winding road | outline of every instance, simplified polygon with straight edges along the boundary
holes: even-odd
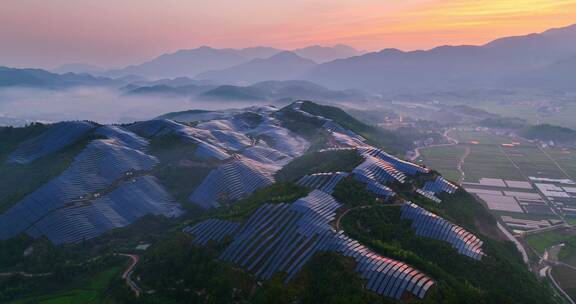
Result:
[[[118,255],[127,257],[131,259],[131,262],[127,269],[123,273],[122,277],[126,282],[126,283],[138,298],[142,291],[141,289],[132,279],[133,270],[139,261],[139,256],[134,254],[121,254],[119,253]]]

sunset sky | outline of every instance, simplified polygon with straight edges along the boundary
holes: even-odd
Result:
[[[424,49],[447,44],[481,44],[502,36],[521,35],[576,23],[576,0],[335,0],[295,0],[285,1],[263,0],[47,0],[0,0],[0,65],[52,67],[67,63],[88,63],[110,67],[141,62],[166,52],[205,45],[224,47],[271,46],[282,48],[295,48],[314,44],[329,45],[344,43],[360,49],[375,50],[392,47],[405,50]]]

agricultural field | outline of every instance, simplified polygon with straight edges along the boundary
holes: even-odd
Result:
[[[479,131],[463,131],[459,130],[450,132],[450,136],[458,140],[459,145],[424,148],[420,150],[422,163],[433,169],[437,170],[453,180],[457,180],[460,176],[458,169],[458,160],[465,156],[462,168],[465,174],[464,182],[476,183],[482,178],[498,178],[510,180],[527,180],[529,176],[564,179],[576,177],[576,151],[556,148],[543,149],[532,143],[525,141],[521,141],[516,145],[509,145],[514,141],[510,138]],[[511,146],[503,146],[504,143]],[[468,148],[469,153],[465,153]]]
[[[545,250],[550,247],[562,243],[566,241],[570,238],[570,235],[561,231],[548,231],[550,232],[545,232],[528,236],[524,238],[527,244],[533,249],[540,255],[544,254]]]
[[[572,179],[576,178],[576,152],[574,149],[560,148],[549,148],[544,150],[549,156],[560,164],[561,164],[562,168]]]
[[[523,119],[533,124],[550,124],[557,125],[569,128],[576,129],[576,120],[573,119],[576,115],[576,105],[571,102],[560,102],[554,103],[545,101],[537,102],[510,102],[488,101],[474,103],[474,107],[488,112],[506,117],[510,117]],[[543,112],[542,107],[551,109]],[[461,104],[460,102],[454,104]]]
[[[424,161],[424,164],[433,169],[441,173],[446,178],[453,181],[458,182],[462,176],[458,168],[458,164],[466,151],[466,147],[462,145],[457,145],[455,146],[441,146],[426,148],[421,150],[421,157]]]

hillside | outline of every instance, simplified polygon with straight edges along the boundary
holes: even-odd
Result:
[[[549,125],[538,125],[528,127],[520,131],[520,135],[526,138],[535,140],[544,141],[550,141],[558,143],[563,143],[572,144],[576,143],[576,131],[571,129],[557,126]]]
[[[190,111],[170,113],[158,119],[117,126],[100,125],[90,122],[73,122],[0,129],[0,139],[10,144],[0,147],[0,163],[18,172],[39,172],[41,178],[27,188],[0,188],[0,199],[5,195],[0,212],[0,245],[8,254],[0,253],[0,270],[48,274],[4,281],[0,278],[0,300],[33,302],[44,295],[55,301],[64,298],[63,285],[83,290],[90,285],[110,301],[122,303],[195,302],[306,303],[500,303],[556,303],[556,297],[527,270],[514,246],[500,237],[495,220],[475,198],[430,169],[404,160],[388,152],[403,153],[407,143],[395,134],[364,123],[337,108],[306,101],[299,101],[281,109],[269,106],[221,111]],[[131,274],[131,288],[118,275],[119,253],[132,255],[137,265]],[[102,272],[113,273],[97,284],[89,284]]]

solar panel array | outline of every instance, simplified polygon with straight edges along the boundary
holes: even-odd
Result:
[[[401,183],[405,183],[406,175],[399,171],[393,166],[390,163],[376,157],[365,155],[365,161],[353,170],[352,172],[357,175],[364,176],[379,182],[379,183],[384,184],[397,181]]]
[[[225,150],[197,137],[197,131],[190,127],[167,119],[159,119],[157,120],[153,120],[137,123],[129,127],[130,130],[144,137],[151,138],[159,136],[172,135],[179,136],[185,140],[197,145],[195,153],[196,156],[201,159],[213,159],[224,160],[232,157]]]
[[[118,144],[138,150],[145,150],[148,146],[148,141],[144,138],[143,138],[128,130],[118,126],[102,126],[96,129],[95,134],[106,137],[106,138],[115,140]]]
[[[209,219],[194,225],[184,228],[183,231],[190,234],[194,237],[193,243],[200,246],[205,245],[210,241],[220,242],[226,237],[234,234],[235,231],[240,227],[239,223],[224,220],[216,219]]]
[[[306,187],[320,190],[326,193],[332,193],[337,184],[345,177],[348,176],[348,173],[342,172],[336,172],[334,173],[317,173],[305,176],[300,179],[297,183],[298,185]]]
[[[417,189],[416,192],[433,201],[440,204],[443,201],[435,195],[441,193],[446,193],[451,194],[455,193],[458,188],[457,186],[451,183],[441,176],[437,176],[433,181],[427,181],[422,189]]]
[[[227,162],[212,170],[209,174],[195,190],[190,197],[190,201],[206,209],[211,208],[219,207],[221,202],[231,202],[245,197],[257,189],[272,184],[274,181],[272,174],[258,163],[249,159],[243,158],[238,158]]]
[[[72,243],[93,238],[113,229],[127,226],[139,218],[148,214],[163,215],[167,217],[176,217],[183,214],[179,204],[173,201],[169,195],[153,176],[143,176],[123,184],[108,194],[89,202],[73,203],[51,211],[31,226],[26,232],[33,237],[46,236],[55,244],[66,243]]]
[[[451,244],[459,253],[477,260],[481,259],[483,255],[482,247],[483,243],[478,237],[463,228],[452,223],[420,207],[413,203],[409,202],[401,208],[401,219],[408,219],[412,221],[412,227],[415,231],[417,235],[447,242]]]
[[[359,147],[358,150],[361,155],[365,157],[370,156],[377,158],[386,162],[390,164],[399,171],[409,175],[414,175],[420,173],[428,173],[429,169],[425,168],[413,163],[406,161],[402,160],[387,153],[379,149],[372,147]]]
[[[76,156],[69,168],[62,173],[27,196],[0,216],[0,239],[10,238],[24,231],[52,211],[62,208],[71,203],[85,198],[89,195],[106,189],[119,179],[125,176],[126,172],[151,170],[158,162],[156,158],[145,154],[143,152],[118,145],[112,140],[95,140],[90,143],[80,154]]]
[[[441,176],[437,176],[434,180],[435,181],[427,181],[424,186],[423,190],[437,194],[440,193],[444,192],[450,194],[451,194],[455,193],[458,188],[457,186],[451,183]]]
[[[403,263],[382,257],[341,233],[335,231],[331,224],[336,215],[336,210],[341,206],[330,195],[316,189],[306,197],[291,204],[265,204],[255,211],[234,237],[233,241],[219,257],[223,260],[234,263],[251,272],[261,279],[268,279],[278,272],[285,272],[287,282],[293,279],[306,263],[318,252],[334,251],[355,259],[357,263],[357,269],[367,281],[367,287],[378,294],[398,299],[406,292],[410,292],[419,298],[423,298],[428,290],[435,284],[432,279]]]
[[[8,162],[15,163],[26,164],[61,149],[74,143],[96,126],[90,122],[76,121],[72,121],[70,122],[62,122],[51,125],[48,129],[38,136],[21,143],[18,148],[9,155]]]
[[[271,166],[277,167],[278,170],[283,166],[290,162],[293,158],[289,155],[277,150],[268,147],[258,146],[253,146],[246,149],[242,152],[242,155],[257,162]]]
[[[440,198],[436,197],[434,192],[424,191],[426,190],[420,189],[416,189],[416,193],[417,193],[431,200],[436,203],[441,203],[442,201]]]

